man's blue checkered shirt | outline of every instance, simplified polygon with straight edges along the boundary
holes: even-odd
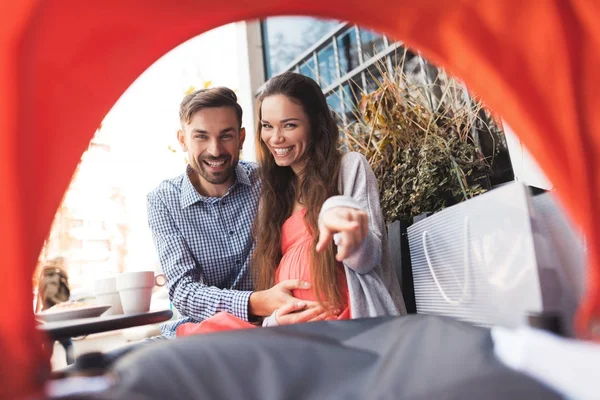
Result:
[[[250,258],[253,250],[251,230],[256,214],[260,193],[260,183],[256,164],[240,161],[236,169],[236,181],[222,198],[202,197],[191,184],[187,172],[183,175],[164,181],[148,195],[147,200],[149,224],[162,268],[168,280],[169,295],[173,305],[184,318],[163,324],[160,329],[165,337],[174,337],[177,326],[187,322],[199,322],[221,311],[226,311],[243,319],[248,320],[248,302],[253,287],[249,269]]]

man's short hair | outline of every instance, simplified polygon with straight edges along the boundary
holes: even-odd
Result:
[[[194,91],[184,97],[181,103],[179,114],[181,122],[190,123],[194,114],[200,110],[206,108],[229,107],[233,108],[238,118],[240,129],[242,124],[242,108],[237,102],[237,96],[231,89],[224,87],[215,87],[217,88],[202,89]]]

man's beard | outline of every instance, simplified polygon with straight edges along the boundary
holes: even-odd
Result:
[[[218,159],[211,158],[199,159],[198,164],[199,170],[197,171],[205,180],[211,184],[218,185],[226,183],[231,177],[233,175],[238,162],[237,160],[233,160],[229,157],[225,159],[225,164],[231,160],[231,164],[225,169],[216,173],[210,171],[208,166],[203,161],[222,161],[224,158],[216,158]]]

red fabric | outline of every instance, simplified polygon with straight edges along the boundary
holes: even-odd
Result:
[[[305,14],[353,21],[397,37],[462,79],[511,125],[552,181],[571,216],[585,231],[589,244],[588,291],[579,314],[579,332],[586,337],[591,319],[600,317],[600,175],[600,97],[597,92],[600,82],[600,3],[594,0],[454,1],[422,0],[334,0],[260,1],[230,0],[222,4],[205,0],[153,1],[143,0],[67,1],[3,0],[0,4],[0,274],[10,285],[0,292],[0,348],[2,352],[0,398],[15,398],[40,388],[38,365],[47,364],[47,354],[41,353],[35,333],[31,303],[31,276],[55,212],[80,157],[104,115],[133,80],[156,59],[185,40],[227,22],[270,15]]]
[[[229,313],[225,312],[219,312],[213,316],[199,323],[186,323],[177,327],[176,332],[177,337],[181,337],[195,335],[205,333],[223,332],[224,331],[255,328],[256,326]]]

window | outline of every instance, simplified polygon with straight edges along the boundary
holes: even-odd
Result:
[[[379,52],[383,50],[384,46],[384,41],[383,36],[375,32],[368,30],[364,29],[360,29],[360,36],[363,58],[365,61],[369,59]]]
[[[375,68],[371,68],[365,72],[366,84],[366,90],[368,94],[380,88],[380,84],[384,81],[380,70],[376,66]]]
[[[361,91],[360,87],[357,82],[360,82],[360,76],[356,76],[355,78],[349,81],[342,86],[342,99],[345,109],[346,123],[350,123],[357,120],[356,113],[358,108],[359,100],[361,96]]]
[[[84,221],[81,219],[69,219],[68,221],[68,225],[69,229],[73,229],[82,228],[84,225]]]
[[[403,62],[404,71],[402,72],[410,76],[418,76],[421,72],[421,66],[419,62],[419,58],[412,52],[403,48],[400,48],[391,55],[392,65],[396,68]]]
[[[71,249],[80,250],[83,248],[83,241],[79,239],[71,237],[70,237],[68,241],[67,247]]]
[[[338,124],[342,124],[343,122],[342,97],[341,99],[339,88],[337,88],[329,93],[326,97],[327,102],[331,109],[336,120]]]
[[[335,58],[335,54],[333,44],[330,44],[324,48],[317,53],[317,56],[319,68],[319,72],[320,84],[322,87],[326,87],[334,83],[338,76],[338,72],[336,66]]]
[[[339,36],[337,38],[338,54],[339,58],[341,75],[343,75],[358,67],[359,63],[358,46],[357,41],[356,28],[352,27],[344,32]]]
[[[293,16],[287,16],[283,17],[273,17],[265,19],[262,23],[262,28],[265,59],[265,70],[268,78],[284,71],[293,61],[299,57],[319,40],[324,37],[335,27],[339,24],[339,21],[305,17]]]
[[[311,56],[309,59],[300,64],[299,69],[299,73],[309,77],[315,80],[316,81],[317,80],[316,75],[316,67],[315,62],[313,57]]]

